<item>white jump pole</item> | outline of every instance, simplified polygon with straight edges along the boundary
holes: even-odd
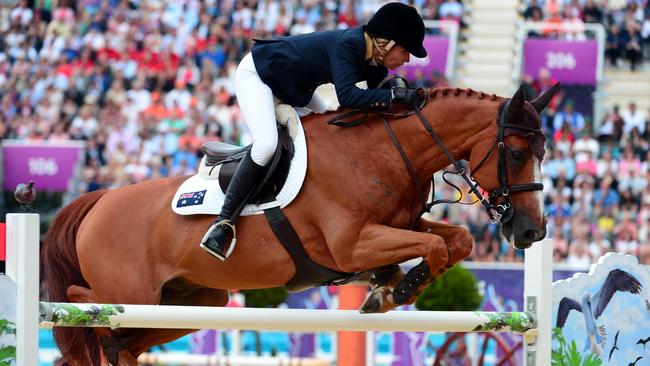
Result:
[[[65,303],[53,303],[41,302],[41,327],[50,328],[54,326],[67,327],[153,328],[170,329],[229,329],[291,331],[364,331],[441,332],[506,332],[523,333],[535,327],[534,315],[524,312],[481,312],[459,311],[396,311],[383,314],[361,314],[355,310],[267,309],[156,305],[128,305]],[[494,323],[495,327],[487,326]]]
[[[7,230],[7,256],[6,269],[7,275],[15,282],[17,289],[16,318],[16,350],[17,366],[35,366],[39,364],[38,353],[39,307],[39,232],[40,219],[38,214],[7,214],[6,218]]]
[[[262,356],[235,356],[213,355],[206,355],[179,353],[143,353],[138,358],[138,362],[142,364],[179,364],[187,366],[194,365],[198,366],[219,365],[246,366],[272,366],[285,365],[289,366],[293,365],[308,366],[328,366],[332,363],[330,359],[307,358],[274,357]]]
[[[525,311],[535,314],[537,322],[537,328],[528,332],[524,340],[524,366],[545,366],[551,364],[551,347],[552,329],[551,325],[552,293],[552,275],[553,269],[552,242],[549,238],[537,243],[530,248],[525,250],[524,285]]]

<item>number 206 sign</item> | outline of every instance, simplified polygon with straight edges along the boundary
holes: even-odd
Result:
[[[595,85],[597,73],[598,48],[596,40],[576,41],[569,41],[538,39],[527,39],[524,44],[524,73],[533,77],[537,77],[540,68],[545,68],[550,71],[553,78],[561,82],[569,84],[582,84]]]

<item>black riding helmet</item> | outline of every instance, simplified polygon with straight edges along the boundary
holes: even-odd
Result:
[[[368,22],[366,29],[372,36],[384,38],[392,40],[404,48],[411,54],[419,58],[427,57],[427,51],[422,45],[424,37],[425,24],[415,8],[399,2],[391,2],[382,6]]]

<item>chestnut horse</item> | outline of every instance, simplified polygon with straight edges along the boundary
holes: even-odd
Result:
[[[473,242],[471,234],[463,227],[428,221],[419,217],[432,184],[414,184],[430,181],[431,175],[450,164],[449,158],[467,160],[473,172],[472,177],[484,191],[494,193],[484,202],[492,211],[500,209],[508,218],[502,221],[501,232],[516,248],[526,248],[546,235],[541,188],[540,165],[544,150],[539,113],[548,103],[557,88],[547,91],[528,103],[521,88],[509,99],[474,91],[447,88],[427,90],[427,101],[418,114],[383,122],[378,114],[371,114],[366,122],[351,128],[334,127],[326,123],[335,113],[308,116],[302,119],[307,141],[309,163],[304,185],[296,198],[285,210],[311,259],[322,266],[341,272],[377,272],[370,278],[373,289],[363,309],[367,312],[385,312],[401,304],[414,302],[418,293],[446,268],[471,254]],[[49,301],[64,302],[224,306],[228,299],[228,289],[253,289],[283,286],[295,273],[294,263],[261,215],[243,217],[238,221],[238,246],[226,261],[216,260],[198,246],[213,216],[180,216],[171,211],[170,202],[178,187],[188,177],[170,177],[84,195],[59,212],[44,240],[41,257],[44,271],[44,285]],[[54,333],[64,358],[71,365],[100,365],[104,356],[119,356],[119,365],[134,365],[138,355],[153,346],[179,338],[192,330],[155,329],[57,328]],[[406,275],[396,264],[420,257],[423,262]],[[392,291],[401,287],[400,297]]]

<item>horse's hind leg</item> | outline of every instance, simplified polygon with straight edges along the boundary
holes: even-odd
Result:
[[[391,301],[393,289],[401,280],[406,273],[396,264],[380,268],[372,273],[369,281],[371,286],[371,291],[362,305],[360,311],[362,313],[370,313],[385,312],[393,308],[391,305]]]
[[[128,330],[124,329],[112,330],[109,328],[92,328],[101,347],[103,354],[111,365],[130,366],[138,366],[137,359],[129,350],[128,344],[125,341],[124,334]],[[67,297],[71,303],[102,303],[95,292],[91,289],[82,286],[72,285],[67,289]],[[159,298],[158,293],[154,292],[149,302],[157,302]]]
[[[194,329],[125,329],[122,336],[127,345],[129,352],[136,357],[154,346],[166,343],[172,341],[195,331]],[[205,306],[225,306],[228,301],[229,296],[227,290],[218,289],[198,288],[188,292],[180,293],[176,292],[164,294],[161,305],[182,305]]]

